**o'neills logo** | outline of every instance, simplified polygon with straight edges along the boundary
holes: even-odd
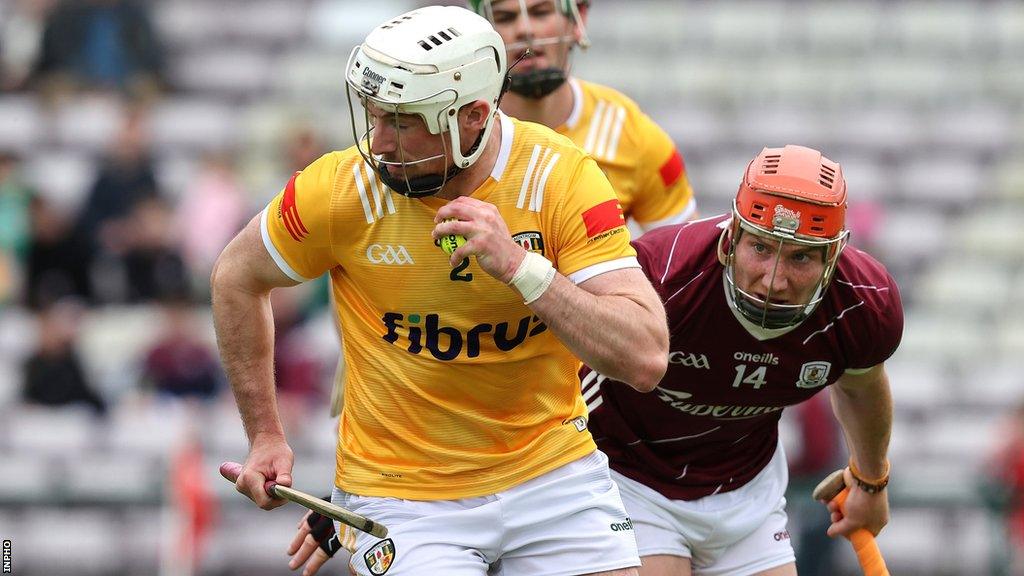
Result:
[[[659,398],[674,408],[688,415],[730,420],[755,418],[783,410],[783,406],[747,406],[699,404],[691,401],[693,394],[686,392],[667,389],[659,386],[656,390]]]
[[[734,359],[738,361],[760,363],[776,366],[779,364],[779,357],[774,354],[769,352],[758,354],[754,354],[746,352],[736,352],[734,355]]]
[[[611,531],[626,531],[633,530],[633,526],[630,518],[627,518],[624,522],[618,523],[614,523],[610,524]]]

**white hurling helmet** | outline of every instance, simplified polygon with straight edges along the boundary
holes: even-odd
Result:
[[[439,191],[447,180],[474,163],[481,155],[494,125],[495,115],[505,79],[506,53],[501,37],[484,18],[464,8],[452,6],[431,6],[406,13],[382,24],[372,31],[361,45],[354,49],[348,61],[346,79],[357,146],[369,164],[377,170],[385,184],[397,192],[415,197],[430,195]],[[353,91],[364,104],[369,103],[389,112],[418,115],[423,118],[430,133],[439,135],[446,148],[450,148],[454,164],[444,174],[424,176],[410,179],[391,173],[411,164],[431,161],[444,155],[393,162],[386,162],[370,153],[368,132],[361,137],[356,126],[352,100]],[[456,122],[452,122],[461,107],[478,99],[490,103],[491,111],[476,143],[465,153]]]

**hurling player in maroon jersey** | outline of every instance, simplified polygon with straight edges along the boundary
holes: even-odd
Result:
[[[653,230],[634,242],[641,264],[665,303],[671,335],[669,370],[655,391],[646,395],[584,368],[581,373],[584,396],[590,409],[589,426],[601,450],[609,456],[643,559],[642,576],[796,575],[797,571],[787,531],[784,494],[788,480],[786,459],[778,439],[778,422],[783,408],[803,401],[828,387],[834,411],[844,431],[850,456],[847,483],[852,486],[844,515],[834,509],[829,535],[846,535],[863,526],[876,535],[887,522],[888,447],[892,418],[892,400],[883,362],[893,354],[902,336],[903,317],[898,288],[883,266],[866,253],[846,244],[846,186],[840,166],[807,147],[765,148],[746,168],[731,214]]]

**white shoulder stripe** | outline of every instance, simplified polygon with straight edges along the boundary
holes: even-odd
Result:
[[[384,202],[389,214],[394,214],[395,210],[391,195],[391,190],[381,182],[378,190],[378,180],[370,165],[365,165],[371,190],[374,198],[374,202],[378,218],[385,216],[384,215],[380,199],[383,195]]]
[[[840,321],[847,312],[856,308],[864,304],[863,300],[845,309],[823,328],[809,335],[803,342],[804,346],[815,336],[826,332],[832,328],[838,321]]]
[[[372,167],[365,163],[353,165],[353,174],[365,217],[367,223],[374,223],[374,213],[378,219],[383,217],[385,206],[388,213],[393,215],[396,211],[389,188],[381,183],[379,188],[376,174]],[[366,179],[369,183],[369,190],[373,200],[372,208],[367,193],[367,188],[363,178],[363,167],[365,167]]]
[[[529,211],[540,212],[543,204],[544,188],[552,170],[560,157],[560,153],[555,152],[550,148],[544,147],[543,152],[540,144],[534,146],[521,187],[516,207],[522,209],[528,206]],[[529,192],[529,203],[527,204],[526,199]]]
[[[373,223],[374,219],[372,213],[372,211],[366,191],[361,172],[361,165],[357,163],[353,167],[353,173],[358,192],[363,209],[365,219],[367,223]]]
[[[547,163],[538,184],[535,188],[535,191],[531,199],[530,210],[536,212],[540,212],[543,202],[544,193],[549,176],[560,157],[560,153],[554,153]]]
[[[541,145],[535,145],[532,152],[531,157],[526,170],[517,203],[517,208],[521,209],[524,207],[527,190],[528,190],[532,175],[536,166],[538,157],[541,151]]]
[[[856,285],[846,281],[838,279],[834,282],[848,286],[854,289],[868,289],[875,290],[880,292],[889,290],[889,287],[881,287],[870,285]]]
[[[682,292],[693,282],[699,278],[704,274],[705,270],[703,270],[691,279],[687,283],[674,293],[665,300],[666,303]]]
[[[616,156],[619,142],[625,122],[626,113],[624,108],[620,106],[617,108],[615,124],[613,128],[605,157],[609,160],[614,160]]]
[[[578,285],[585,281],[604,273],[616,270],[630,268],[640,268],[640,265],[636,257],[630,256],[600,263],[589,266],[567,276],[574,284]]]
[[[596,149],[593,153],[595,157],[610,160],[614,159],[615,152],[613,149],[612,140],[616,149],[618,145],[618,139],[621,134],[622,126],[625,119],[625,110],[621,106],[615,105],[609,105],[602,123],[602,128],[596,145]]]
[[[671,267],[672,260],[674,257],[676,250],[676,246],[678,242],[679,237],[683,229],[681,228],[677,232],[673,241],[671,248],[669,252],[669,257],[666,263],[665,267],[659,283],[663,284]]]
[[[587,136],[583,148],[589,153],[593,152],[594,146],[604,113],[605,109],[607,105],[605,101],[599,100],[596,105],[589,127]]]
[[[306,282],[312,280],[297,273],[287,262],[277,249],[269,235],[268,222],[268,212],[271,206],[267,206],[262,212],[260,222],[261,234],[264,245],[271,257],[277,265],[288,277],[297,282]]]
[[[605,112],[598,135],[593,153],[597,157],[604,157],[608,139],[612,125],[615,120],[616,107],[609,105]]]

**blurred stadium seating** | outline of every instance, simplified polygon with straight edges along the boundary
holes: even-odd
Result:
[[[624,90],[671,133],[684,155],[702,214],[726,211],[746,161],[763,146],[799,143],[821,148],[846,167],[852,209],[869,215],[854,240],[885,262],[901,287],[907,313],[905,340],[889,366],[897,406],[893,444],[892,523],[878,540],[894,573],[904,575],[997,574],[1000,569],[1002,530],[981,502],[976,488],[998,434],[994,425],[1024,400],[1024,248],[1024,4],[1013,1],[797,0],[595,0],[590,17],[591,50],[575,57],[577,75]],[[0,306],[0,536],[13,539],[20,575],[136,575],[160,574],[169,458],[187,427],[195,426],[205,446],[209,483],[222,501],[221,525],[212,535],[202,574],[284,574],[286,548],[300,509],[260,513],[216,476],[216,462],[245,457],[246,443],[232,403],[224,398],[197,409],[140,395],[140,357],[157,335],[160,311],[151,305],[91,307],[83,320],[78,349],[89,375],[112,409],[102,420],[79,410],[30,408],[19,400],[21,364],[38,336],[34,315],[11,303]],[[329,148],[351,143],[341,72],[348,53],[372,25],[423,2],[332,0],[149,0],[148,5],[166,46],[171,90],[146,112],[162,194],[173,200],[184,194],[208,151],[234,153],[253,214],[277,191],[287,170],[282,146],[293,126],[312,126]],[[21,153],[25,179],[66,214],[77,212],[121,121],[122,105],[108,98],[81,95],[49,108],[30,93],[0,93],[0,147]],[[332,425],[325,406],[310,411],[292,431],[297,487],[327,494],[333,474]],[[325,395],[335,354],[330,321],[321,309],[306,329],[322,364]],[[213,344],[209,312],[196,307],[206,343]]]

